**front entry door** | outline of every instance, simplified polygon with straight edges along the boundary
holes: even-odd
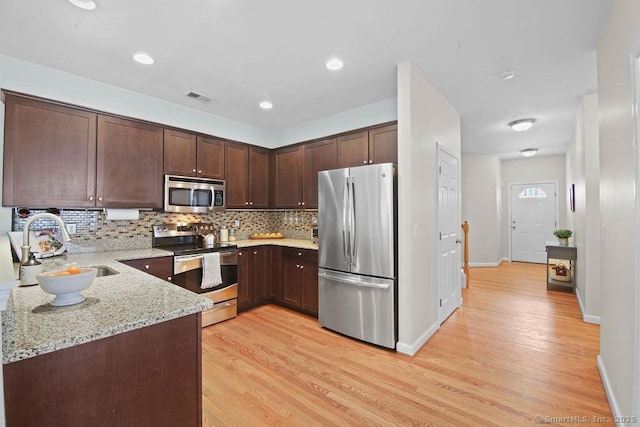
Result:
[[[460,213],[459,209],[460,203],[460,193],[458,187],[458,159],[454,157],[439,147],[438,157],[439,177],[438,181],[439,189],[438,214],[439,242],[439,262],[438,269],[439,291],[439,322],[443,323],[461,303],[461,261],[460,257],[461,229]]]
[[[512,261],[539,263],[546,263],[546,242],[555,240],[553,233],[557,226],[557,185],[553,183],[534,183],[526,184],[510,185],[511,211],[511,257]]]

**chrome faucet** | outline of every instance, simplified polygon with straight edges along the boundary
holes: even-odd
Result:
[[[68,232],[64,223],[61,218],[53,214],[49,213],[40,213],[35,215],[28,219],[24,226],[23,233],[23,245],[21,246],[22,258],[22,262],[26,262],[29,257],[30,249],[31,248],[29,238],[30,237],[29,230],[32,223],[36,220],[42,218],[48,218],[53,220],[57,222],[60,228],[61,233],[65,241],[70,241],[71,238]]]

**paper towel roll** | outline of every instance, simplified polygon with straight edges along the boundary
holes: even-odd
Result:
[[[105,209],[106,217],[107,220],[139,220],[139,209]]]

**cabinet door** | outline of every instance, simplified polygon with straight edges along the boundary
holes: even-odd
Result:
[[[164,152],[163,154],[164,174],[187,176],[196,176],[196,135],[171,129],[164,129]]]
[[[237,274],[238,292],[238,310],[246,310],[250,308],[252,304],[251,281],[251,263],[250,248],[245,248],[238,251],[238,270]]]
[[[271,281],[269,263],[269,246],[258,246],[250,248],[251,252],[252,283],[253,293],[253,304],[259,304],[264,303],[269,298]]]
[[[215,179],[225,179],[225,144],[223,140],[198,136],[197,139],[197,171],[199,177]]]
[[[302,208],[302,155],[303,151],[302,146],[277,149],[274,154],[274,162],[275,166],[274,177],[274,208]]]
[[[3,185],[3,206],[52,207],[91,207],[95,205],[96,114],[7,94],[5,101],[5,129]]]
[[[387,126],[375,129],[369,131],[369,163],[385,163],[389,162],[397,164],[397,124]]]
[[[269,164],[270,154],[269,150],[250,146],[248,155],[249,159],[248,163],[249,167],[248,176],[248,208],[269,208]]]
[[[303,201],[306,208],[318,208],[318,172],[326,170],[334,169],[338,167],[336,137],[304,145],[303,182]]]
[[[282,264],[282,281],[283,287],[282,302],[289,305],[299,308],[300,306],[301,293],[300,276],[300,262],[298,259],[290,257],[284,257]]]
[[[107,116],[98,115],[97,161],[97,207],[163,208],[163,128],[150,124]]]
[[[305,261],[301,263],[300,273],[301,271],[301,303],[300,305],[301,309],[317,316],[318,314],[318,266],[316,261],[316,263]]]
[[[338,152],[338,168],[361,166],[368,163],[369,158],[368,147],[368,132],[364,131],[341,136],[337,138]]]
[[[230,142],[226,144],[225,157],[226,169],[226,192],[227,200],[226,206],[229,208],[244,208],[248,202],[248,146],[242,144]]]

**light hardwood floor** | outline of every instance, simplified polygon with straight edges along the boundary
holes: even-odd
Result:
[[[273,305],[260,307],[241,314],[235,319],[205,328],[203,332],[203,426],[274,426],[455,425],[492,425],[509,426],[536,425],[536,416],[553,424],[574,425],[587,419],[591,425],[606,424],[612,417],[596,365],[599,343],[599,326],[582,322],[575,295],[571,293],[545,290],[545,265],[504,262],[499,268],[471,268],[471,286],[463,291],[464,303],[413,358],[362,343],[321,328],[315,319]]]

